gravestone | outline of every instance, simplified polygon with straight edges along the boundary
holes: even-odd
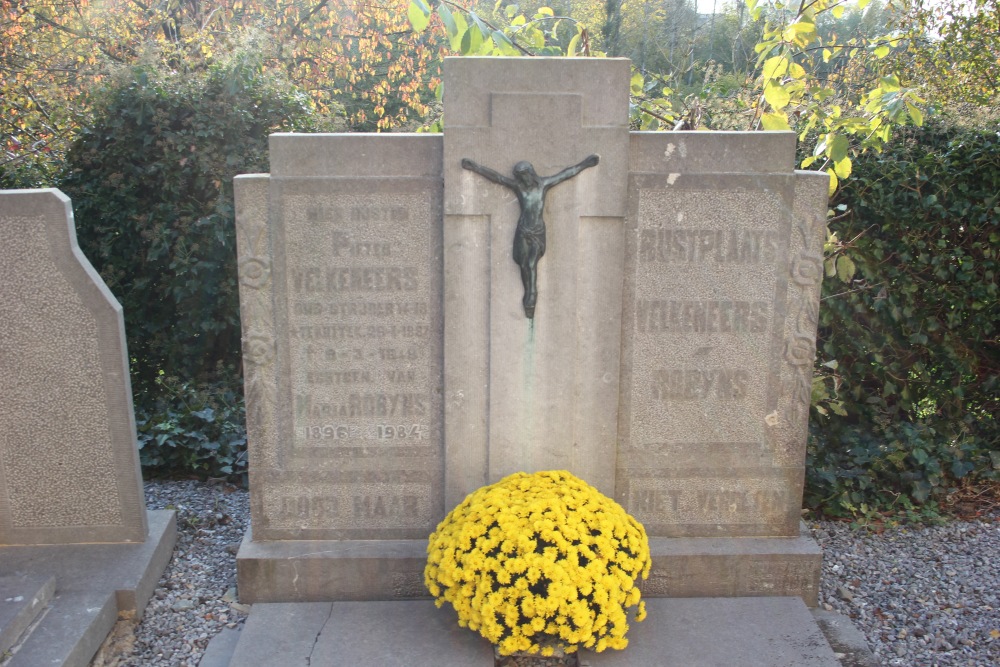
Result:
[[[0,545],[100,542],[143,542],[147,535],[146,509],[143,501],[121,307],[78,248],[69,200],[61,192],[53,191],[8,191],[0,200],[0,336]]]
[[[623,59],[451,58],[444,62],[446,128],[443,135],[272,135],[270,174],[240,177],[236,181],[253,526],[238,555],[241,599],[270,602],[421,597],[427,534],[468,493],[518,470],[567,469],[619,501],[650,533],[654,567],[645,594],[669,596],[798,595],[815,605],[821,556],[815,543],[799,534],[807,415],[822,263],[827,178],[795,170],[793,133],[628,132],[629,61]],[[537,303],[526,308],[524,262],[514,262],[513,240],[526,230],[518,178],[528,178],[524,161],[542,178],[585,164],[544,196],[544,253],[537,265]]]
[[[324,579],[290,595],[292,599],[367,598],[373,585],[383,597],[423,595],[420,544],[444,514],[444,467],[442,390],[441,147],[437,136],[273,135],[270,142],[272,171],[269,177],[239,177],[236,182],[240,276],[246,380],[253,541],[245,541],[240,572],[243,600],[271,599],[269,583],[260,590],[246,581],[270,581],[273,576],[295,579],[335,561],[337,574],[315,574]],[[280,557],[267,550],[303,540],[324,541],[323,556]],[[375,566],[392,566],[374,577]],[[386,547],[395,557],[383,558]]]
[[[145,511],[121,307],[77,246],[70,200],[58,190],[16,190],[0,192],[0,373],[0,602],[0,649],[8,666],[87,665],[121,614],[139,620],[159,578],[169,560],[176,536],[174,511]]]

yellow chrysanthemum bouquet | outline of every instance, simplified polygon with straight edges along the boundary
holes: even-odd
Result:
[[[635,580],[647,577],[651,564],[646,530],[619,505],[567,471],[548,471],[532,474],[516,473],[469,495],[439,525],[429,540],[425,582],[439,607],[447,600],[456,609],[460,625],[479,632],[505,655],[521,652],[551,655],[557,646],[568,652],[583,647],[601,651],[607,648],[623,649],[627,644],[627,608],[638,606],[636,620],[642,621],[646,614]]]

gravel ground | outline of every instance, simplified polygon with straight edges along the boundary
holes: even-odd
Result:
[[[812,531],[824,551],[820,604],[848,616],[863,633],[880,664],[895,667],[935,667],[956,666],[995,667],[1000,665],[1000,514],[973,521],[952,521],[944,526],[891,528],[880,534],[852,530],[843,523],[816,523]]]
[[[853,530],[841,523],[817,522],[810,525],[825,554],[819,602],[826,608],[848,615],[865,635],[880,664],[893,667],[1000,666],[1000,513],[972,521],[953,521],[944,526],[890,528],[879,534]],[[225,627],[236,628],[244,622],[248,608],[238,603],[235,596],[235,552],[249,521],[247,492],[227,485],[182,481],[156,481],[145,484],[148,507],[177,509],[179,533],[177,548],[138,626],[122,623],[95,661],[93,667],[196,667],[209,639]]]

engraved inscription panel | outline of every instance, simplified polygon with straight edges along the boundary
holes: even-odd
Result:
[[[434,508],[427,506],[433,494],[429,484],[398,482],[394,483],[344,484],[326,484],[306,490],[294,485],[280,485],[265,490],[265,503],[272,508],[273,526],[289,529],[307,528],[320,523],[348,528],[367,529],[405,528],[431,514]]]
[[[630,485],[629,508],[636,516],[650,522],[709,524],[757,524],[771,516],[782,515],[789,500],[789,492],[782,479],[749,479],[683,478],[679,479],[646,479],[634,480]]]
[[[432,338],[430,289],[438,278],[426,257],[414,257],[413,246],[431,243],[431,202],[429,196],[369,195],[350,194],[287,202],[289,210],[304,213],[303,219],[286,221],[286,287],[289,330],[290,395],[296,456],[307,456],[315,466],[317,449],[345,452],[360,448],[347,458],[398,458],[398,450],[421,456],[421,447],[440,439],[431,418],[440,399],[431,388],[437,340]]]
[[[389,193],[387,188],[356,182],[346,185],[285,184],[280,200],[281,222],[276,242],[275,283],[279,333],[279,401],[282,405],[280,479],[269,484],[261,499],[269,528],[282,536],[310,539],[418,537],[426,534],[441,519],[443,500],[442,457],[440,196],[432,187],[402,186]]]
[[[773,358],[773,335],[780,327],[775,306],[787,236],[779,226],[782,203],[776,195],[760,192],[643,190],[639,192],[634,321],[625,325],[633,330],[633,359],[632,378],[632,442],[635,447],[646,448],[651,443],[753,443],[765,440],[764,416],[768,411],[768,377]]]
[[[626,370],[623,375],[618,497],[653,535],[779,534],[791,529],[789,509],[799,504],[793,476],[777,459],[773,427],[780,391],[777,373],[783,354],[792,194],[791,179],[784,176],[753,178],[736,175],[636,176],[632,184],[623,333]]]

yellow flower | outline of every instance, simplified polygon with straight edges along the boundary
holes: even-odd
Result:
[[[641,574],[647,577],[651,563],[644,527],[614,502],[566,471],[551,471],[532,474],[517,473],[471,494],[441,522],[429,540],[425,582],[437,605],[450,602],[458,614],[460,625],[476,630],[499,648],[502,655],[517,651],[550,651],[555,644],[570,653],[580,646],[621,649],[627,644],[626,609],[638,605],[637,621],[645,617],[645,606],[634,580]]]

